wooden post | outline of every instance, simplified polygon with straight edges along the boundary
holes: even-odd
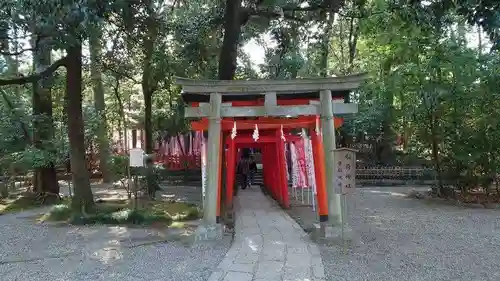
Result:
[[[333,109],[331,91],[329,90],[320,90],[321,126],[323,134],[323,147],[324,151],[326,172],[325,174],[328,199],[328,203],[329,221],[334,225],[341,225],[341,202],[340,194],[337,193],[335,189],[335,165],[334,152],[336,148],[335,131],[333,116]]]
[[[223,174],[223,170],[225,169],[225,165],[224,161],[225,157],[224,153],[225,153],[224,145],[223,140],[223,135],[224,135],[221,131],[220,135],[221,135],[219,143],[220,143],[219,148],[220,149],[219,156],[219,163],[218,180],[217,199],[217,203],[216,222],[220,224],[221,210],[221,200],[223,189],[223,180],[222,182]]]
[[[204,223],[208,225],[216,225],[217,209],[218,183],[220,164],[219,162],[220,158],[220,143],[221,121],[220,115],[221,103],[221,94],[217,93],[210,93],[210,107],[209,126],[208,133],[207,156],[207,185],[203,216]]]
[[[277,161],[278,176],[279,189],[281,201],[283,208],[289,208],[289,202],[288,183],[286,177],[286,170],[285,157],[284,150],[285,152],[284,144],[284,140],[282,139],[281,130],[277,129],[276,132],[277,152],[278,156]]]

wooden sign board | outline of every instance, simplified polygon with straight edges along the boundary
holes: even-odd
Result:
[[[356,160],[356,150],[347,148],[341,148],[334,151],[335,168],[336,184],[336,193],[345,194],[349,194],[355,191]]]
[[[144,151],[140,148],[134,148],[129,150],[129,162],[130,167],[144,167]]]

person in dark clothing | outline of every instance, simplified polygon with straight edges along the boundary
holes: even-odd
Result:
[[[257,165],[254,158],[252,157],[250,158],[249,171],[249,186],[251,186],[254,182],[254,178],[257,171]]]
[[[242,189],[246,189],[248,185],[248,178],[250,171],[250,162],[249,155],[245,153],[239,161],[237,169],[240,180],[240,184]]]
[[[154,168],[154,162],[152,157],[148,156],[146,159],[146,171],[145,169],[146,175],[145,173],[147,191],[148,195],[151,200],[155,200],[156,191],[160,189],[159,186],[156,172]]]

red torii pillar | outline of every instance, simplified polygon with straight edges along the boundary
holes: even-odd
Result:
[[[313,152],[313,157],[316,187],[317,194],[318,212],[320,222],[324,222],[328,221],[328,202],[326,182],[325,171],[325,161],[324,157],[323,148],[322,137],[318,134],[321,132],[312,132],[311,135],[312,148]]]

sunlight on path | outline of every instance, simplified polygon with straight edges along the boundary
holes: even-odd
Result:
[[[239,191],[236,201],[237,215],[235,241],[216,271],[211,276],[209,281],[273,281],[277,280],[290,281],[316,281],[325,280],[323,265],[318,247],[310,241],[308,236],[297,223],[270,199],[263,195],[259,189],[255,187],[248,190]]]

